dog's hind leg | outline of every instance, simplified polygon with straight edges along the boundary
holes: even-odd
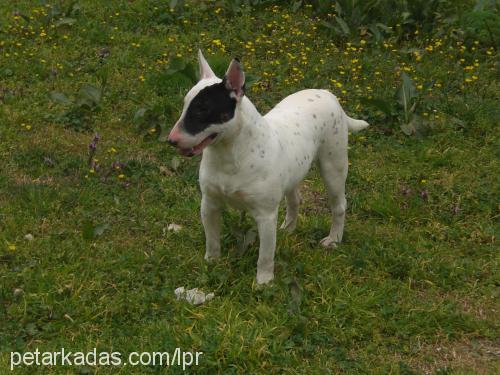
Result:
[[[290,233],[294,231],[297,223],[298,211],[301,199],[298,185],[291,190],[286,194],[286,217],[280,228],[289,232]]]
[[[343,234],[346,209],[345,185],[348,167],[347,154],[346,150],[328,151],[325,146],[320,155],[319,162],[321,174],[327,189],[332,218],[331,228],[328,236],[321,240],[320,244],[325,247],[336,246],[336,244],[341,242]]]

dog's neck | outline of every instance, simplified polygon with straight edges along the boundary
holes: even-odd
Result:
[[[266,121],[248,98],[245,95],[237,105],[235,113],[234,122],[220,135],[218,140],[204,150],[203,157],[205,159],[215,166],[226,169],[227,173],[237,173],[242,162],[241,155],[249,155],[251,152],[241,152],[244,150],[256,149],[257,142],[262,148],[265,142],[269,140],[270,130]]]

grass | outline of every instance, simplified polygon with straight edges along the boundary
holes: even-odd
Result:
[[[54,8],[27,1],[0,4],[0,236],[0,368],[4,374],[10,367],[10,351],[92,351],[173,351],[174,347],[204,352],[200,365],[186,371],[205,373],[458,373],[493,373],[499,370],[497,206],[498,168],[498,59],[495,48],[481,42],[459,43],[448,34],[441,37],[418,35],[406,41],[387,40],[379,45],[366,38],[337,39],[304,6],[294,13],[286,6],[247,7],[236,13],[213,2],[190,2],[171,11],[165,1],[86,1],[75,7],[47,20]],[[286,95],[304,88],[328,88],[337,94],[349,115],[369,120],[371,128],[350,138],[349,210],[344,243],[330,252],[317,246],[329,227],[326,195],[315,168],[302,185],[304,200],[296,233],[278,236],[276,279],[268,288],[256,289],[256,243],[241,255],[237,251],[241,233],[254,225],[231,210],[224,215],[223,259],[213,266],[204,263],[204,237],[199,215],[200,196],[197,184],[197,159],[181,159],[157,137],[177,120],[183,95],[190,86],[189,75],[168,73],[173,60],[195,65],[196,48],[202,48],[220,75],[233,55],[240,56],[247,74],[257,79],[246,92],[263,114]],[[400,130],[404,115],[393,98],[404,70],[415,83],[416,113],[424,120],[417,134],[409,137]],[[35,369],[42,373],[161,373],[160,367],[56,366]],[[215,292],[216,299],[198,308],[175,300],[174,289],[181,285]],[[104,94],[89,105],[77,106],[78,92],[87,83]],[[96,131],[100,134],[93,167],[88,169],[88,146]],[[380,99],[394,106],[387,115],[365,101]],[[65,94],[69,102],[49,100],[52,91]],[[178,233],[166,229],[171,222],[184,226]],[[22,366],[15,373],[33,374],[34,367]],[[118,170],[109,167],[114,160],[123,163]]]

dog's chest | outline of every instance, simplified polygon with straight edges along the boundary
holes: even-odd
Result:
[[[202,163],[200,170],[200,186],[203,194],[207,194],[216,199],[223,202],[236,209],[251,209],[280,199],[282,191],[282,185],[276,175],[270,172],[269,168],[272,164],[266,165],[258,162],[263,159],[257,160],[247,159],[243,165],[235,166],[233,170],[227,166],[215,165],[207,163]]]
[[[251,186],[246,183],[244,183],[242,179],[238,179],[237,176],[230,177],[221,173],[212,173],[210,179],[200,180],[202,190],[203,194],[207,194],[237,209],[246,209],[252,206],[256,195]]]

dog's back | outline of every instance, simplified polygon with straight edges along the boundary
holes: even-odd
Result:
[[[285,152],[290,157],[284,158],[288,165],[285,170],[292,169],[294,178],[292,186],[302,179],[308,171],[313,160],[317,159],[323,149],[328,149],[327,154],[334,152],[342,155],[347,152],[347,129],[346,116],[334,95],[326,90],[309,89],[297,92],[285,98],[263,117],[275,132]]]

